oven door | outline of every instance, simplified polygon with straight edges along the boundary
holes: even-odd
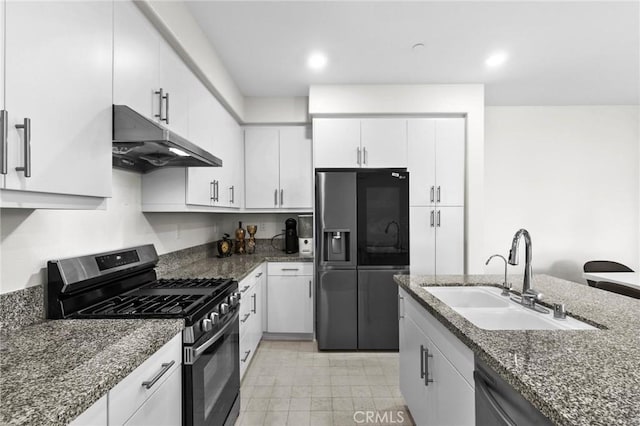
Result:
[[[239,361],[239,330],[238,311],[231,318],[214,336],[206,338],[204,343],[194,345],[193,351],[185,350],[184,376],[183,383],[183,407],[185,426],[205,426],[233,425],[238,417],[239,411],[240,372]]]

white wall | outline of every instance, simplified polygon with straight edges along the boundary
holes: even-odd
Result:
[[[527,228],[532,235],[534,272],[542,272],[583,283],[581,275],[584,262],[597,259],[614,260],[625,264],[635,270],[640,270],[639,238],[640,234],[639,183],[640,145],[639,108],[632,106],[571,106],[567,107],[486,107],[485,147],[485,258],[494,253],[507,255],[513,234],[520,228]],[[503,269],[497,262],[486,271],[498,273]],[[510,273],[522,273],[522,265],[510,267]]]
[[[206,213],[194,213],[174,214],[154,213],[144,214],[140,212],[141,189],[141,175],[121,170],[113,170],[113,198],[108,200],[106,211],[33,210],[23,209],[0,209],[0,243],[2,251],[0,277],[0,294],[47,282],[45,269],[47,260],[105,251],[145,243],[154,243],[159,254],[161,254],[217,240],[221,234],[221,215]]]
[[[290,124],[294,123],[299,124],[305,124],[309,122],[308,109],[308,97],[244,97],[244,122],[252,124]]]

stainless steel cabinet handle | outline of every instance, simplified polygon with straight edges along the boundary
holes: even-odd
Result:
[[[240,290],[242,294],[243,293],[246,292],[249,288],[251,286],[247,285],[245,286]]]
[[[261,272],[257,274],[256,273],[255,278],[258,278],[262,276],[263,274],[263,272]]]
[[[425,375],[424,366],[424,362],[425,360],[424,355],[425,349],[423,345],[420,345],[420,378],[423,379],[424,379]]]
[[[282,268],[281,271],[297,271],[300,269],[298,268]]]
[[[214,183],[212,180],[210,183],[210,200],[213,201],[214,201]]]
[[[230,189],[230,203],[233,204],[234,202],[234,186],[232,186],[228,189]]]
[[[363,155],[364,165],[368,165],[368,158],[367,151],[366,147],[363,147]]]
[[[434,202],[434,188],[436,187],[432,186],[431,185],[430,192],[430,202]]]
[[[312,298],[312,280],[309,280],[309,298]]]
[[[169,93],[166,93],[165,97],[164,95],[165,101],[165,116],[164,121],[167,123],[165,124],[169,124],[169,112],[170,108],[169,99]]]
[[[171,362],[167,363],[163,363],[161,366],[162,368],[159,373],[150,380],[142,382],[142,386],[146,387],[146,389],[150,389],[176,362],[172,360]]]
[[[239,321],[242,323],[246,322],[248,318],[249,318],[251,314],[249,313],[247,313],[244,317],[244,318]]]
[[[214,181],[214,201],[217,202],[219,201],[219,181],[215,180]]]
[[[441,223],[441,219],[440,221],[441,216],[441,212],[439,209],[437,212],[437,219],[436,223],[437,227],[440,227]]]
[[[31,177],[31,150],[30,146],[31,138],[31,120],[28,118],[24,118],[23,124],[19,124],[15,125],[15,129],[23,129],[24,133],[24,166],[15,168],[16,171],[23,171],[26,178]]]
[[[0,154],[1,158],[0,163],[0,174],[8,174],[8,111],[4,110],[0,110]]]
[[[404,303],[404,297],[399,294],[398,297],[398,315],[399,319],[405,318],[404,313],[401,308],[403,307]]]
[[[283,204],[283,189],[281,189],[280,192],[280,206],[284,205]]]
[[[241,362],[246,362],[251,352],[251,350],[245,352],[245,356],[242,360],[241,358]]]
[[[437,186],[436,194],[436,202],[438,202],[438,204],[441,200],[441,187],[439,186]]]
[[[257,295],[255,293],[252,295],[253,303],[253,308],[251,310],[252,313],[257,313]]]
[[[277,206],[278,204],[278,191],[277,187],[274,191],[274,206]]]
[[[425,358],[424,379],[425,386],[428,386],[428,384],[434,382],[432,381],[434,380],[429,378],[429,358],[433,358],[433,355],[429,353],[429,351],[427,347],[425,347],[424,350],[425,354]]]
[[[434,227],[434,212],[433,209],[430,213],[430,227]]]
[[[360,165],[361,163],[361,151],[360,147],[357,147],[357,164]]]

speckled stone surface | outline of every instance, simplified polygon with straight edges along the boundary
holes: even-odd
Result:
[[[65,425],[79,415],[183,329],[183,320],[119,320],[59,320],[40,323],[14,331],[5,331],[0,336],[0,425]]]
[[[312,262],[314,258],[308,258],[302,257],[298,254],[286,254],[279,250],[274,249],[267,245],[257,246],[256,253],[252,254],[234,255],[224,258],[211,257],[200,260],[165,273],[158,276],[165,278],[232,278],[239,281],[245,277],[256,267],[263,262]]]
[[[430,276],[408,275],[395,277],[396,282],[451,331],[479,357],[485,361],[528,400],[553,422],[560,425],[640,425],[640,300],[634,299],[545,275],[534,275],[531,286],[544,294],[546,304],[565,303],[568,314],[597,326],[598,330],[528,330],[524,331],[504,330],[485,330],[478,328],[425,290],[425,286],[495,285],[502,282],[502,276]],[[522,276],[511,278],[515,289],[521,289]]]
[[[0,294],[0,331],[5,330],[14,330],[29,325],[44,321],[44,299],[43,286],[37,285],[9,293]]]

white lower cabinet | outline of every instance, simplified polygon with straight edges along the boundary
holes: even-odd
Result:
[[[410,211],[410,227],[411,231],[410,240],[411,251],[410,256],[411,273],[416,274],[462,274],[464,270],[464,207],[422,206],[411,206]]]
[[[289,333],[308,334],[313,333],[313,264],[309,262],[269,262],[268,267],[267,298],[267,332],[272,333]]]
[[[68,425],[71,426],[108,426],[108,421],[107,414],[108,410],[107,405],[107,395],[104,395],[90,407],[81,414]]]
[[[109,425],[136,425],[140,424],[169,425],[182,425],[182,382],[181,378],[182,356],[182,332],[172,339],[108,392],[108,413]]]
[[[262,264],[249,273],[249,275],[239,282],[239,291],[241,295],[240,314],[240,378],[242,379],[262,337],[263,326],[262,321],[263,315],[262,311],[263,307],[263,289],[266,276],[265,271],[265,264]]]
[[[475,397],[473,381],[473,353],[441,324],[414,301],[409,294],[400,288],[399,349],[400,367],[399,376],[401,392],[417,425],[459,426],[475,424]]]

